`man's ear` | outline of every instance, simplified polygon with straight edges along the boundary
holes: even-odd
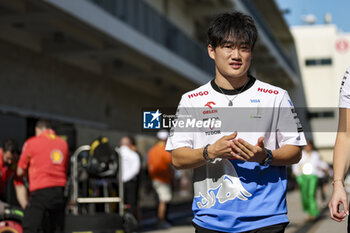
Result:
[[[211,59],[215,60],[215,50],[211,44],[209,44],[208,47],[208,54]]]

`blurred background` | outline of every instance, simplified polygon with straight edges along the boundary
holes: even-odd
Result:
[[[97,137],[104,134],[115,147],[122,136],[131,134],[135,136],[140,154],[147,160],[147,151],[156,143],[155,133],[142,130],[142,108],[176,107],[182,94],[203,84],[214,78],[214,65],[206,52],[206,31],[208,23],[215,14],[230,10],[239,10],[254,17],[259,33],[259,38],[255,47],[250,73],[261,80],[286,89],[292,98],[307,137],[313,140],[322,158],[331,166],[333,147],[337,128],[339,88],[344,72],[350,64],[350,25],[347,19],[350,3],[344,0],[333,3],[329,1],[261,0],[0,0],[0,141],[11,136],[21,144],[34,133],[34,126],[37,118],[47,118],[53,121],[54,130],[68,141],[72,153],[81,145],[89,144]],[[290,207],[291,221],[289,232],[324,232],[323,221],[330,227],[341,227],[344,232],[347,225],[332,223],[328,215],[312,226],[302,218],[299,195],[292,192],[296,189],[291,175],[289,203],[296,203]],[[191,192],[186,192],[180,184],[181,173],[175,186],[173,203],[186,203],[190,212]],[[147,195],[140,192],[141,207],[152,209],[155,205]],[[144,226],[152,220],[152,211],[143,214]],[[190,190],[190,184],[186,183],[185,190]],[[327,201],[323,201],[320,207],[324,208]]]

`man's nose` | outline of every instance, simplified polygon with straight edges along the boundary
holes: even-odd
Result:
[[[236,48],[232,50],[231,55],[231,59],[238,59],[239,57],[239,50]]]

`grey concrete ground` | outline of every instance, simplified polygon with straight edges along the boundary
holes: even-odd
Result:
[[[330,219],[330,217],[327,205],[331,194],[331,187],[329,184],[327,196],[327,200],[323,202],[320,199],[318,194],[318,199],[319,207],[321,214],[319,218],[312,222],[307,220],[307,215],[302,211],[299,191],[297,190],[287,193],[288,209],[289,211],[288,216],[290,220],[290,223],[286,230],[286,233],[339,233],[346,232],[347,224],[347,220],[341,223],[338,223]],[[194,229],[191,225],[191,217],[188,216],[183,218],[178,218],[178,222],[175,222],[175,226],[165,230],[150,230],[144,232],[151,233],[194,233]]]
[[[347,219],[341,223],[336,222],[330,219],[330,214],[328,208],[328,202],[331,196],[331,184],[328,187],[327,199],[323,203],[318,196],[318,205],[321,213],[318,219],[311,222],[307,220],[307,215],[302,211],[300,195],[298,190],[288,193],[287,197],[288,209],[289,211],[288,216],[290,220],[290,223],[286,230],[286,233],[339,233],[346,232],[347,226]]]

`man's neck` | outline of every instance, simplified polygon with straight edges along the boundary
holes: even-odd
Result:
[[[221,88],[225,89],[230,90],[236,89],[241,87],[248,81],[248,77],[247,75],[240,77],[228,78],[222,77],[224,76],[219,76],[217,75],[215,79],[215,83]]]
[[[45,132],[51,129],[43,128],[41,129],[37,128],[36,132],[36,136],[40,136],[41,135]]]
[[[159,145],[164,146],[166,141],[163,140],[159,140],[158,143]]]

